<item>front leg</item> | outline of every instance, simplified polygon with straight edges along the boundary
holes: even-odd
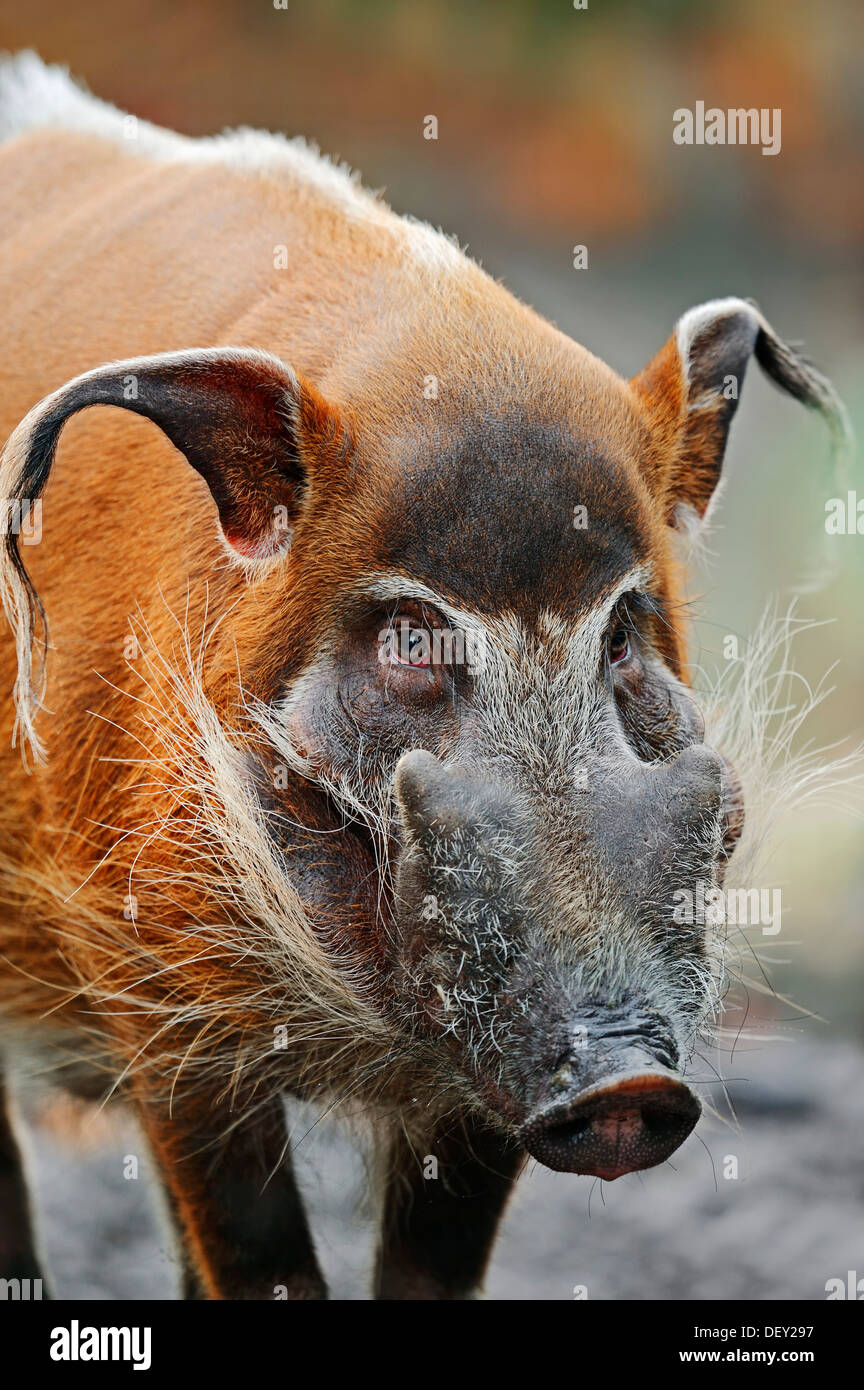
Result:
[[[11,1102],[3,1076],[0,1071],[0,1280],[22,1284],[24,1298],[48,1298],[47,1285],[36,1250],[24,1165],[13,1127],[11,1112]]]
[[[493,1131],[468,1121],[433,1138],[424,1153],[412,1149],[402,1136],[393,1144],[375,1278],[375,1297],[389,1300],[435,1300],[472,1298],[479,1293],[502,1212],[524,1158],[523,1152]]]
[[[212,1107],[198,1094],[186,1104],[176,1096],[170,1117],[161,1105],[142,1103],[140,1116],[169,1199],[181,1248],[184,1297],[193,1299],[298,1300],[327,1298],[327,1290],[317,1261],[303,1205],[295,1181],[286,1144],[286,1128],[281,1103],[276,1099],[240,1118],[221,1107]]]

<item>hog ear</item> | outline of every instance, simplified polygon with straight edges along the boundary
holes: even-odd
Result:
[[[62,427],[73,414],[94,405],[116,406],[143,416],[155,423],[205,480],[214,499],[225,541],[243,560],[265,560],[287,547],[303,491],[306,458],[326,407],[308,383],[302,383],[287,365],[272,355],[251,349],[209,348],[135,358],[105,365],[75,378],[33,408],[10,437],[3,455],[4,497],[38,499],[49,476]]]
[[[40,496],[49,477],[63,425],[73,414],[91,406],[115,406],[153,421],[206,482],[215,502],[223,539],[240,560],[255,565],[287,548],[304,495],[308,462],[314,455],[330,453],[340,438],[339,420],[315,390],[275,356],[250,348],[206,348],[113,362],[81,375],[38,403],[11,434],[0,462],[0,493],[5,501],[5,517],[17,515],[16,505],[32,505]],[[30,657],[36,613],[40,616],[46,641],[44,613],[20,558],[16,528],[6,524],[0,571],[4,605],[18,642],[19,670],[17,690],[19,721],[33,739],[28,707],[36,702],[31,683]]]
[[[778,337],[753,303],[732,297],[697,306],[683,315],[666,345],[630,383],[646,413],[654,446],[646,468],[652,488],[663,505],[668,523],[684,530],[704,517],[720,477],[729,432],[751,356],[778,387],[824,415],[837,445],[849,438],[847,416],[829,381]]]

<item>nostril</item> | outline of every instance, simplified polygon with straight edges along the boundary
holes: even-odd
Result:
[[[645,1104],[641,1110],[641,1121],[647,1132],[656,1137],[673,1134],[680,1127],[682,1120],[682,1112],[678,1109],[673,1109],[657,1104]]]
[[[592,1124],[592,1119],[587,1116],[578,1116],[559,1124],[550,1126],[547,1132],[554,1139],[566,1142],[582,1137]]]

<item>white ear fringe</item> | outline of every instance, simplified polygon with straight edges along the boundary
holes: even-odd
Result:
[[[35,731],[35,718],[42,705],[45,688],[45,659],[43,653],[39,677],[34,680],[34,615],[30,595],[4,544],[0,548],[0,598],[15,641],[17,669],[14,691],[16,714],[12,743],[20,747],[22,758],[27,763],[29,751],[35,763],[45,761],[44,749]],[[37,404],[22,420],[9,438],[0,458],[0,496],[4,504],[3,541],[7,540],[11,499],[19,497],[21,481],[25,474],[32,435],[45,413],[53,407],[57,392]]]

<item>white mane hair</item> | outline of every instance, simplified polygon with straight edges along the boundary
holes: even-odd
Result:
[[[406,256],[417,265],[457,268],[468,263],[455,239],[417,219],[395,215],[380,195],[365,188],[347,164],[324,155],[315,143],[299,136],[290,138],[278,133],[242,127],[205,137],[190,137],[158,126],[124,111],[90,93],[65,67],[45,64],[35,52],[25,51],[15,54],[0,54],[0,143],[31,132],[55,128],[97,136],[122,146],[129,153],[159,162],[174,164],[220,165],[240,173],[266,175],[297,183],[303,191],[352,221],[379,225],[404,242]]]
[[[0,142],[34,130],[57,128],[89,134],[120,143],[129,150],[158,161],[172,163],[222,163],[238,169],[286,171],[315,184],[331,201],[338,201],[347,214],[374,216],[383,205],[359,183],[359,178],[346,165],[330,160],[305,140],[244,128],[194,139],[128,114],[92,94],[60,65],[46,65],[35,52],[25,51],[0,57]]]

